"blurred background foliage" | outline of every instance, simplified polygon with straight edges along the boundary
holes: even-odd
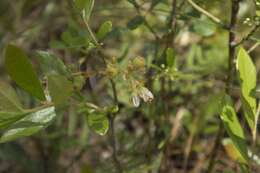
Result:
[[[228,32],[197,11],[184,0],[179,0],[177,4],[177,25],[175,34],[173,60],[167,60],[165,50],[170,38],[168,34],[170,29],[168,24],[172,8],[170,0],[137,0],[138,8],[134,7],[130,0],[96,0],[89,24],[95,33],[105,21],[112,21],[113,29],[105,37],[101,39],[106,56],[111,58],[111,63],[116,62],[117,68],[126,69],[129,61],[136,57],[144,57],[146,66],[146,74],[139,73],[133,74],[154,94],[154,100],[150,103],[142,103],[136,109],[131,101],[134,92],[126,86],[129,78],[125,79],[114,77],[117,87],[120,109],[115,122],[115,131],[117,138],[118,157],[121,163],[125,173],[152,173],[159,172],[166,163],[170,165],[169,172],[202,172],[207,169],[208,160],[218,128],[219,97],[225,88],[224,80],[227,72],[228,46]],[[47,51],[60,58],[72,72],[104,70],[102,63],[94,49],[89,33],[82,27],[82,23],[77,21],[76,13],[72,6],[73,2],[68,0],[0,0],[0,70],[1,80],[10,81],[3,66],[4,49],[7,43],[12,42],[24,49],[30,57],[37,72],[44,81],[43,71],[51,67],[51,63],[45,66],[38,62],[39,51]],[[112,149],[109,135],[100,136],[92,131],[86,124],[86,117],[81,115],[77,107],[67,105],[58,111],[56,119],[47,129],[27,138],[22,138],[13,142],[5,143],[0,145],[0,172],[75,172],[88,173],[117,172],[112,157]],[[84,100],[102,106],[111,105],[113,101],[112,96],[112,90],[107,78],[99,75],[93,75],[85,81],[84,76],[79,76],[76,81],[84,94]],[[252,0],[243,0],[240,5],[239,22],[236,31],[239,40],[245,36],[251,29],[250,21],[255,17],[255,7]],[[195,0],[199,5],[221,19],[225,23],[229,23],[230,0]],[[222,145],[218,155],[215,172],[239,172],[239,168],[232,156],[229,145]],[[37,105],[36,101],[12,83],[16,90],[22,103],[28,108]],[[260,68],[259,47],[251,51],[251,56],[256,65],[258,72]],[[260,35],[257,31],[244,46],[249,49],[260,40]],[[238,99],[239,93],[234,90],[233,97],[237,99],[236,105],[242,125],[245,120],[241,116],[240,102]],[[259,160],[252,165],[255,172],[260,172]],[[260,153],[258,137],[254,153]],[[169,138],[171,142],[166,154],[164,145],[169,145]],[[246,134],[250,133],[249,129],[245,126]]]

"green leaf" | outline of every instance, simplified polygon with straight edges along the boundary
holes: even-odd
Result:
[[[34,70],[33,69],[32,64],[30,63],[28,58],[24,52],[19,48],[13,45],[9,44],[6,49],[5,56],[5,66],[7,71],[10,76],[19,86],[32,95],[41,100],[45,100],[45,95],[41,84]]]
[[[170,67],[174,67],[175,65],[175,59],[174,50],[171,48],[167,48],[166,53],[167,66]]]
[[[97,35],[96,35],[99,40],[103,39],[108,33],[112,31],[112,22],[111,21],[107,21],[103,23],[99,29],[97,33]]]
[[[132,30],[136,29],[138,27],[144,23],[144,18],[141,16],[137,16],[132,19],[127,23],[127,27]]]
[[[49,75],[48,78],[48,87],[52,101],[56,104],[54,105],[62,105],[66,103],[66,102],[72,94],[73,90],[73,87],[72,82],[68,81],[69,80],[65,77],[60,75]]]
[[[256,69],[250,57],[244,48],[240,48],[237,59],[237,66],[241,85],[242,95],[242,100],[244,111],[245,117],[254,135],[256,129],[257,119],[259,117],[255,117],[256,113],[256,107],[257,107],[256,103],[256,99],[254,96],[256,88]]]
[[[0,82],[0,111],[4,111],[17,112],[22,111],[22,107],[20,102],[16,94],[16,93],[12,87],[6,83],[2,82]]]
[[[66,76],[70,75],[65,65],[60,58],[59,58],[54,55],[49,53],[50,52],[42,51],[38,51],[37,54],[38,54],[37,59],[40,64],[40,68],[42,72],[46,75],[54,74],[58,74]]]
[[[94,6],[94,2],[96,1],[92,0],[75,0],[75,6],[81,11],[83,11],[84,16],[86,20],[89,20],[90,17]]]
[[[97,134],[101,135],[105,135],[107,132],[109,128],[109,122],[107,116],[102,113],[90,113],[87,117],[87,121],[90,128],[96,132]]]
[[[46,127],[56,116],[55,112],[55,108],[53,106],[51,107],[45,108],[35,112],[29,114],[12,125],[11,126],[9,129],[4,132],[0,139],[0,143],[2,143],[14,140],[18,138],[23,137],[30,136],[36,133]]]
[[[232,103],[231,98],[227,95],[226,94],[223,98],[222,103],[221,113],[220,115],[222,120],[224,124],[224,126],[227,132],[235,146],[242,156],[244,161],[248,162],[248,153],[247,148],[246,141],[243,130],[238,119],[235,111],[232,105]]]

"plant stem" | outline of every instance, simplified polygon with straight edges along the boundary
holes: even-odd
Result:
[[[231,13],[230,22],[229,29],[230,27],[229,36],[229,40],[228,45],[229,49],[229,53],[228,58],[229,56],[228,63],[228,75],[226,79],[226,93],[230,95],[231,95],[231,89],[233,78],[234,68],[235,52],[236,48],[235,41],[235,33],[233,32],[235,28],[237,21],[237,16],[239,9],[239,4],[240,0],[231,0]],[[220,148],[222,137],[223,139],[224,131],[223,124],[220,120],[219,124],[219,128],[217,136],[215,140],[214,146],[211,152],[210,158],[209,165],[206,172],[209,173],[211,173],[213,170],[215,165],[218,152]]]
[[[113,115],[109,115],[110,129],[110,137],[111,145],[113,150],[113,154],[112,155],[115,165],[117,169],[118,173],[123,173],[122,165],[121,164],[118,158],[116,142],[116,137],[115,133],[114,122],[116,115],[117,114],[111,114]],[[118,98],[116,88],[115,82],[111,79],[110,78],[110,82],[112,86],[113,95],[114,99],[114,104],[118,106]]]
[[[98,47],[100,47],[100,44],[99,44],[95,35],[89,25],[87,21],[83,16],[82,19],[85,25],[87,30],[89,33],[91,38],[94,42],[94,44]]]
[[[168,33],[169,37],[168,35],[167,39],[168,37],[167,46],[168,48],[171,44],[171,47],[174,47],[174,40],[176,32],[177,18],[176,14],[177,10],[176,11],[177,7],[177,0],[173,0],[172,3],[172,8],[170,16],[170,19],[168,24],[168,28],[171,28],[171,30],[169,34]]]
[[[122,165],[121,164],[118,158],[117,152],[116,139],[114,124],[114,122],[115,116],[111,115],[113,116],[110,115],[109,117],[110,129],[110,137],[109,137],[113,152],[112,155],[114,163],[116,167],[118,173],[123,173]]]

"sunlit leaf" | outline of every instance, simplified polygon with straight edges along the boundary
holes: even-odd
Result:
[[[13,45],[9,44],[6,49],[5,56],[5,66],[7,71],[10,76],[19,86],[32,95],[41,100],[45,100],[45,97],[43,89],[41,84],[33,68],[31,63],[30,63],[28,58],[24,52],[19,48]]]
[[[256,129],[257,119],[257,117],[255,117],[256,113],[256,98],[254,97],[254,93],[256,89],[256,69],[250,57],[244,48],[240,48],[237,59],[237,66],[241,85],[242,95],[242,101],[246,119],[254,135]]]

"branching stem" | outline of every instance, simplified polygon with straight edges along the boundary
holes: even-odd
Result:
[[[230,24],[229,29],[230,27],[229,36],[229,40],[228,45],[229,49],[228,62],[228,75],[226,79],[226,93],[230,95],[231,95],[231,88],[233,79],[234,67],[235,54],[236,46],[234,43],[235,43],[235,33],[233,32],[237,22],[237,16],[239,9],[239,4],[240,0],[231,0],[231,11]],[[210,157],[209,164],[206,172],[209,173],[211,173],[213,170],[215,165],[218,152],[220,148],[222,137],[223,139],[224,131],[223,124],[220,120],[219,124],[219,128],[217,136],[215,140],[213,148],[211,152]]]
[[[116,138],[114,125],[114,121],[116,117],[116,114],[109,114],[108,116],[110,124],[110,137],[109,135],[111,145],[112,147],[113,152],[112,155],[114,163],[116,167],[118,173],[123,173],[123,169],[121,164],[119,160],[117,155]],[[106,66],[106,61],[104,57],[103,58],[104,54],[102,51],[102,46],[99,44],[97,39],[95,35],[89,25],[88,21],[83,17],[82,18],[86,28],[95,44],[97,47],[98,51],[101,55],[101,59],[105,66]],[[114,103],[117,107],[118,105],[118,98],[117,94],[116,87],[114,80],[110,78],[110,82],[112,86],[113,95],[114,99]]]

